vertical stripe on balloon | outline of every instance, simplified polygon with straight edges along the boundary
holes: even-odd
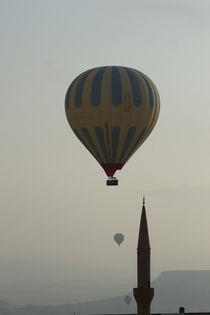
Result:
[[[96,147],[87,129],[85,128],[81,128],[82,131],[86,139],[95,155],[97,156],[99,161],[103,161],[103,160],[100,155],[96,148]]]
[[[75,129],[73,129],[73,131],[78,138],[81,142],[92,155],[98,160],[98,156],[96,154],[95,156],[95,152],[92,151],[88,145],[87,145],[82,137],[79,132]]]
[[[91,97],[90,95],[91,100],[90,101],[92,106],[98,106],[100,104],[101,100],[101,88],[103,75],[106,68],[107,67],[103,67],[99,69],[95,75],[95,76],[92,83],[91,92]]]
[[[112,161],[113,163],[116,162],[116,158],[117,152],[119,141],[120,131],[120,127],[114,126],[116,127],[112,127],[111,131],[112,143]]]
[[[139,82],[138,76],[136,74],[133,70],[133,69],[126,68],[122,68],[125,69],[129,77],[131,84],[132,89],[133,101],[134,106],[138,107],[141,106],[142,101],[141,92],[141,88]]]
[[[130,151],[128,152],[127,153],[122,160],[124,163],[132,154],[133,153],[134,153],[140,144],[141,142],[145,137],[144,137],[146,133],[147,129],[148,128],[144,128],[141,132],[140,136],[138,138],[135,143],[132,147]]]
[[[89,148],[85,143],[80,134],[74,127],[73,129],[72,129],[75,134],[82,143],[86,148],[86,149],[92,153]]]
[[[80,75],[76,77],[71,84],[68,89],[66,93],[65,100],[65,109],[67,110],[70,104],[70,96],[72,88],[73,87],[75,82],[81,75]]]
[[[121,78],[118,70],[117,67],[112,67],[112,73],[111,78],[112,76],[111,91],[111,97],[112,105],[117,106],[123,105],[122,104],[122,93]]]
[[[96,135],[102,151],[106,161],[108,161],[108,157],[107,152],[106,144],[104,136],[104,132],[102,127],[97,126],[95,129]]]
[[[84,85],[86,80],[88,76],[94,69],[93,69],[86,71],[79,81],[78,81],[75,93],[75,101],[74,99],[75,105],[76,107],[80,107],[82,104],[82,94]]]
[[[119,159],[119,162],[120,164],[123,159],[124,161],[124,157],[127,153],[128,148],[131,142],[136,131],[136,127],[130,127],[127,132],[127,134],[123,149]]]
[[[151,83],[150,83],[148,78],[142,73],[141,74],[141,75],[143,78],[148,90],[149,98],[149,103],[152,108],[154,107],[154,95],[153,90],[151,86]]]

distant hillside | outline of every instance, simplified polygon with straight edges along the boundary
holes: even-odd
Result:
[[[210,311],[210,270],[205,270],[201,271],[195,270],[190,271],[168,271],[162,272],[158,278],[152,283],[155,289],[155,297],[152,304],[152,310],[155,312],[171,312],[178,311],[179,306],[184,306],[186,309],[186,311]]]
[[[108,271],[102,273],[98,270],[80,270],[80,267],[72,268],[66,264],[59,264],[46,262],[16,261],[12,261],[0,260],[0,300],[6,300],[10,303],[19,304],[34,304],[38,305],[43,304],[48,305],[67,304],[74,304],[79,302],[103,299],[123,295],[126,291],[126,295],[132,287],[132,282],[126,274],[121,278],[121,273],[117,274],[115,278],[111,277]]]
[[[70,282],[59,288],[50,284],[45,283],[45,285],[36,283],[29,283],[15,288],[5,287],[0,281],[0,300],[9,300],[9,305],[0,301],[0,314],[17,315],[27,314],[28,315],[44,315],[49,314],[64,315],[77,314],[75,315],[102,314],[109,314],[114,313],[123,314],[136,313],[136,303],[132,296],[132,301],[128,306],[124,301],[124,296],[114,297],[107,299],[86,302],[74,304],[63,304],[58,302],[58,305],[45,306],[33,305],[33,300],[38,304],[49,304],[44,302],[52,300],[55,302],[60,300],[62,296],[67,297],[73,289]],[[160,275],[152,284],[155,289],[155,296],[152,303],[152,313],[160,313],[177,312],[180,306],[184,306],[187,313],[199,311],[206,312],[210,311],[210,271],[164,271]],[[28,301],[26,305],[15,305],[12,299],[17,300],[17,298]]]
[[[98,314],[102,313],[105,314],[109,314],[118,313],[122,314],[135,313],[135,309],[130,305],[125,304],[124,297],[115,297],[115,298],[90,302],[67,305],[39,306],[37,305],[13,305],[0,302],[0,314],[3,315],[45,315],[79,315]]]

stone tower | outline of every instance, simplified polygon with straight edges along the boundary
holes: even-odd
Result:
[[[142,315],[150,315],[150,307],[152,299],[154,295],[154,289],[150,287],[150,248],[148,228],[147,224],[145,204],[145,200],[143,197],[143,203],[140,224],[139,237],[138,241],[137,254],[137,281],[138,287],[133,289],[134,296],[136,300],[137,304],[137,314]]]

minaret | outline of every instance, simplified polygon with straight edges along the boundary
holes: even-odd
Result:
[[[139,235],[137,251],[137,275],[138,287],[133,289],[134,296],[136,300],[137,304],[137,314],[142,315],[150,315],[150,306],[152,299],[154,295],[154,289],[150,287],[150,247],[148,229],[146,215],[145,202],[145,198],[143,198],[143,203],[141,217]]]

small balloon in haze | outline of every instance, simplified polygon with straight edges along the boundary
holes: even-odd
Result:
[[[114,239],[116,243],[120,246],[121,244],[124,240],[124,235],[120,233],[118,233],[114,235]]]
[[[131,302],[131,297],[129,296],[125,296],[124,299],[125,303],[129,305]]]

